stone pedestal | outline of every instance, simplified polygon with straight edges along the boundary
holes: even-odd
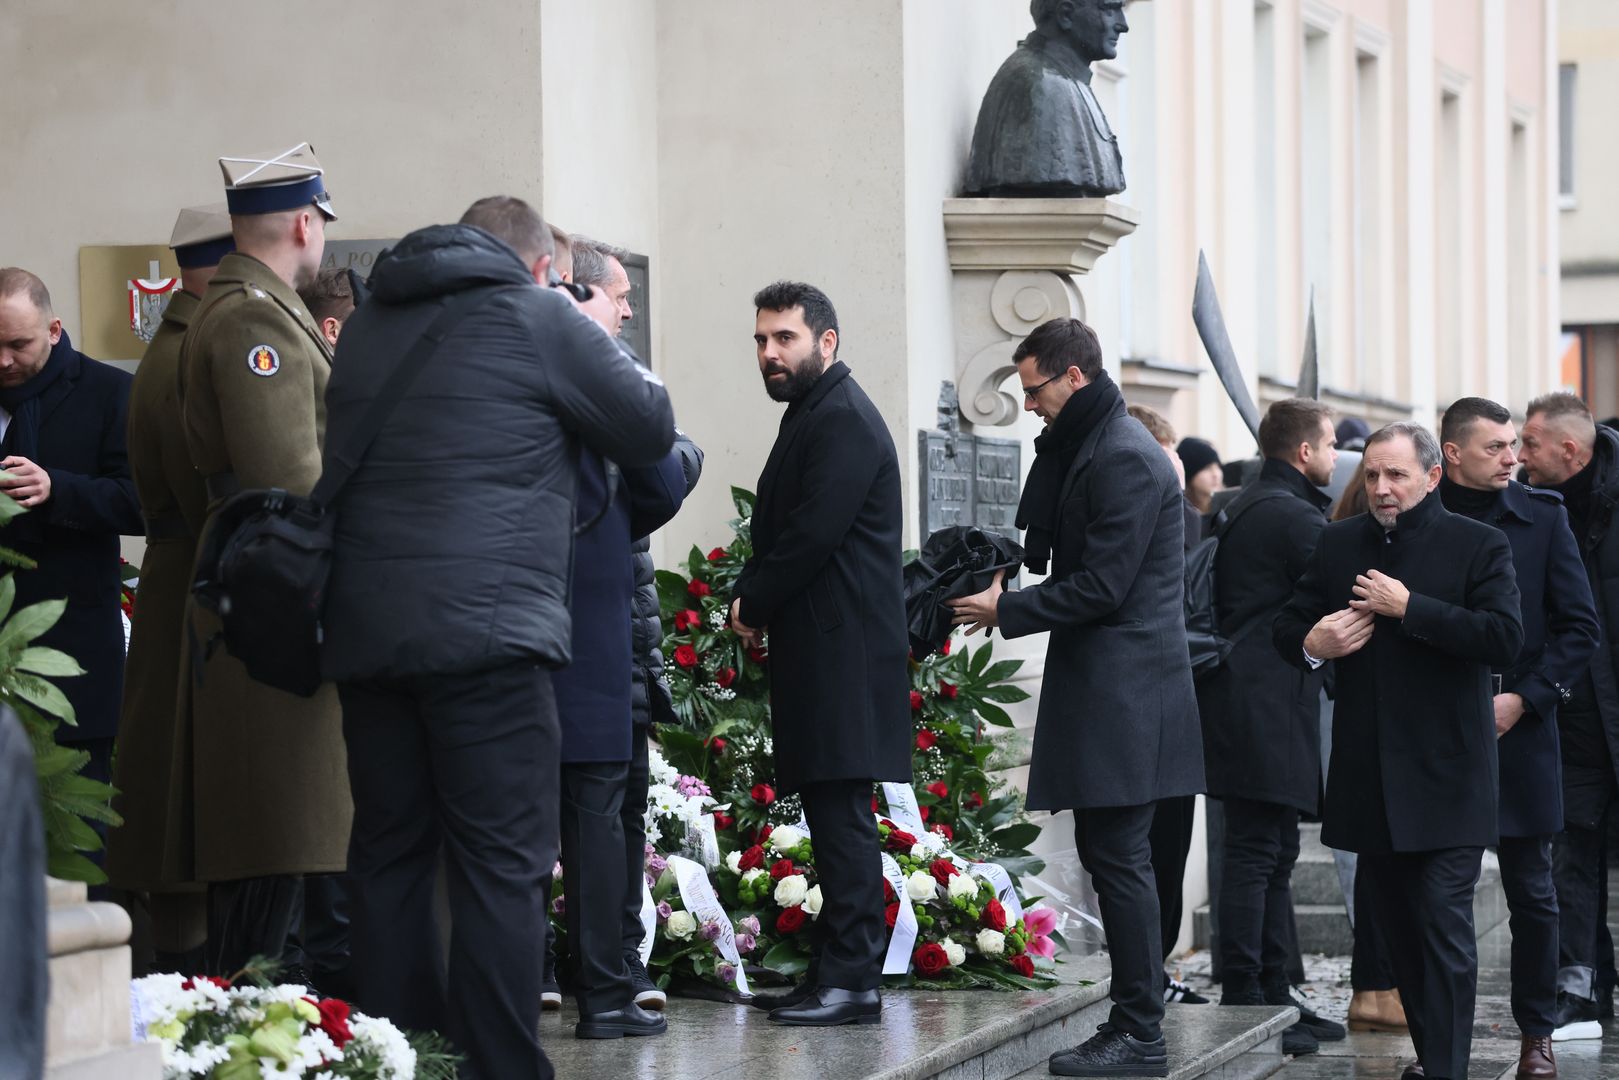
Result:
[[[48,879],[48,943],[51,989],[46,1032],[46,1075],[49,1080],[90,1080],[117,1076],[121,1080],[159,1080],[162,1074],[161,1048],[155,1044],[133,1044],[131,1028],[131,956],[128,943],[132,925],[126,912],[116,904],[87,902],[85,885]]]
[[[1009,425],[1021,411],[1022,402],[998,388],[1015,369],[1011,358],[1017,343],[1042,322],[1059,317],[1085,318],[1085,303],[1075,278],[1090,272],[1097,259],[1135,229],[1140,219],[1135,209],[1110,199],[964,198],[945,200],[943,212],[952,272],[957,374],[962,416],[976,425]]]

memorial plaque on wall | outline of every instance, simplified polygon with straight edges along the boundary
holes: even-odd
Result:
[[[647,366],[652,366],[649,290],[650,286],[649,263],[647,256],[630,253],[624,257],[623,262],[631,287],[628,298],[632,311],[632,318],[622,327],[622,339]]]
[[[921,540],[942,528],[967,524],[1016,539],[1020,536],[1015,523],[1021,473],[1021,444],[1017,441],[936,430],[919,432],[921,475],[919,483]]]

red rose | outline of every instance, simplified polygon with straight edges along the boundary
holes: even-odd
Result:
[[[770,874],[773,880],[779,880],[795,873],[795,867],[790,859],[781,859],[773,863],[770,869]]]
[[[762,805],[767,805],[775,800],[776,794],[770,786],[760,782],[752,788],[750,794],[754,801]]]
[[[890,833],[888,840],[890,847],[898,851],[907,852],[917,843],[916,837],[908,832],[896,828]]]
[[[727,555],[726,549],[720,547],[716,547],[709,552],[706,559],[711,562],[715,562],[723,560]]]
[[[701,616],[699,612],[687,609],[676,613],[674,623],[677,633],[701,624]]]
[[[942,781],[936,781],[926,786],[925,790],[930,793],[941,799],[949,798],[949,787]]]
[[[936,823],[931,826],[931,831],[944,837],[948,841],[953,841],[953,830],[948,824],[942,823]]]
[[[683,668],[690,669],[696,667],[699,662],[699,657],[694,647],[688,644],[683,644],[676,648],[674,656],[676,663]]]
[[[896,899],[896,895],[890,883],[884,877],[883,887],[885,903],[893,903]]]
[[[947,637],[940,650],[942,655],[946,656],[950,655],[951,649],[951,641]]]
[[[1034,965],[1027,954],[1019,954],[1010,958],[1009,963],[1012,969],[1018,974],[1026,978],[1034,977],[1035,972]]]
[[[729,688],[735,681],[737,673],[733,668],[727,667],[721,669],[715,673],[714,680],[717,685],[722,688]]]
[[[701,598],[710,596],[713,593],[711,587],[706,583],[699,580],[693,580],[688,587],[688,593],[692,596]]]
[[[933,860],[929,867],[929,872],[939,884],[942,887],[948,888],[950,878],[959,875],[960,871],[951,860],[944,858]]]
[[[762,845],[767,842],[773,831],[773,827],[769,825],[764,825],[759,828],[755,834],[754,843]]]
[[[919,817],[925,822],[930,816],[930,807],[926,806],[920,806],[918,810]]]
[[[735,822],[735,818],[721,811],[715,811],[713,814],[716,830],[723,831],[734,826]]]
[[[880,812],[879,807],[879,801],[877,795],[873,794],[871,801],[871,808],[873,813],[875,814]]]
[[[982,916],[982,922],[986,928],[1001,932],[1005,931],[1007,923],[1007,917],[1003,906],[998,899],[992,898],[985,907]]]
[[[886,905],[885,914],[885,920],[888,928],[892,930],[896,924],[899,910],[899,906],[897,902],[891,902]]]
[[[913,955],[913,962],[919,975],[925,978],[933,978],[945,970],[949,965],[948,956],[941,945],[930,942],[918,948]]]
[[[339,1049],[353,1038],[349,1022],[350,1007],[346,1002],[333,998],[326,998],[315,1004],[321,1017],[319,1026]]]
[[[937,736],[929,729],[923,728],[918,733],[916,737],[916,747],[921,750],[928,750],[935,746],[937,742]]]
[[[919,691],[910,691],[910,707],[913,712],[919,712],[922,710],[924,701],[923,696]]]
[[[716,737],[710,740],[710,745],[712,750],[716,755],[722,753],[728,743],[722,738]]]
[[[751,869],[762,868],[764,863],[764,852],[761,845],[755,844],[742,854],[739,864],[739,869],[744,872]]]
[[[785,909],[779,914],[776,923],[777,931],[784,934],[794,933],[802,929],[806,920],[806,915],[801,905],[797,905]]]
[[[964,802],[964,806],[969,809],[978,809],[983,807],[984,803],[984,797],[982,792],[973,792]]]
[[[940,682],[940,693],[942,697],[948,700],[955,700],[958,695],[958,689],[955,685],[944,682]]]
[[[755,664],[764,665],[768,660],[768,655],[767,650],[761,647],[751,647],[747,649],[748,659]]]

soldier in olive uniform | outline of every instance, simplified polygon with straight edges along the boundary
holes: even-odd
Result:
[[[189,972],[198,969],[206,926],[203,889],[163,864],[172,791],[190,784],[190,718],[177,708],[177,684],[182,670],[184,621],[197,543],[207,512],[207,497],[185,443],[178,388],[181,342],[222,257],[234,250],[230,221],[224,204],[181,210],[170,243],[181,271],[181,288],[172,294],[133,380],[128,421],[129,458],[145,524],[146,546],[127,659],[114,784],[118,791],[113,803],[125,822],[109,836],[106,872],[119,888],[148,892],[156,970]]]
[[[329,685],[307,700],[251,680],[240,661],[206,644],[220,630],[217,621],[194,608],[191,629],[202,646],[190,687],[193,730],[190,814],[178,816],[180,854],[190,845],[189,877],[208,883],[208,967],[227,975],[256,953],[295,964],[304,961],[304,876],[343,872],[352,813],[338,699]],[[307,143],[270,159],[221,158],[237,251],[224,258],[184,341],[180,360],[186,442],[214,510],[236,490],[273,487],[307,495],[319,476],[331,349],[295,291],[313,280],[321,265],[326,220],[333,218],[318,163]],[[331,914],[312,904],[311,917]]]

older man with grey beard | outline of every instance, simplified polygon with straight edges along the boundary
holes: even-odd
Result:
[[[1427,429],[1412,423],[1394,423],[1370,436],[1363,461],[1370,513],[1326,525],[1306,570],[1273,625],[1273,642],[1285,658],[1308,670],[1336,660],[1338,693],[1322,840],[1327,846],[1360,853],[1360,873],[1369,875],[1375,917],[1384,928],[1419,1061],[1406,1075],[1453,1080],[1467,1076],[1477,982],[1477,958],[1472,902],[1484,848],[1497,842],[1498,778],[1491,667],[1513,663],[1524,635],[1509,543],[1498,529],[1446,511],[1437,491],[1443,469],[1439,444]]]

